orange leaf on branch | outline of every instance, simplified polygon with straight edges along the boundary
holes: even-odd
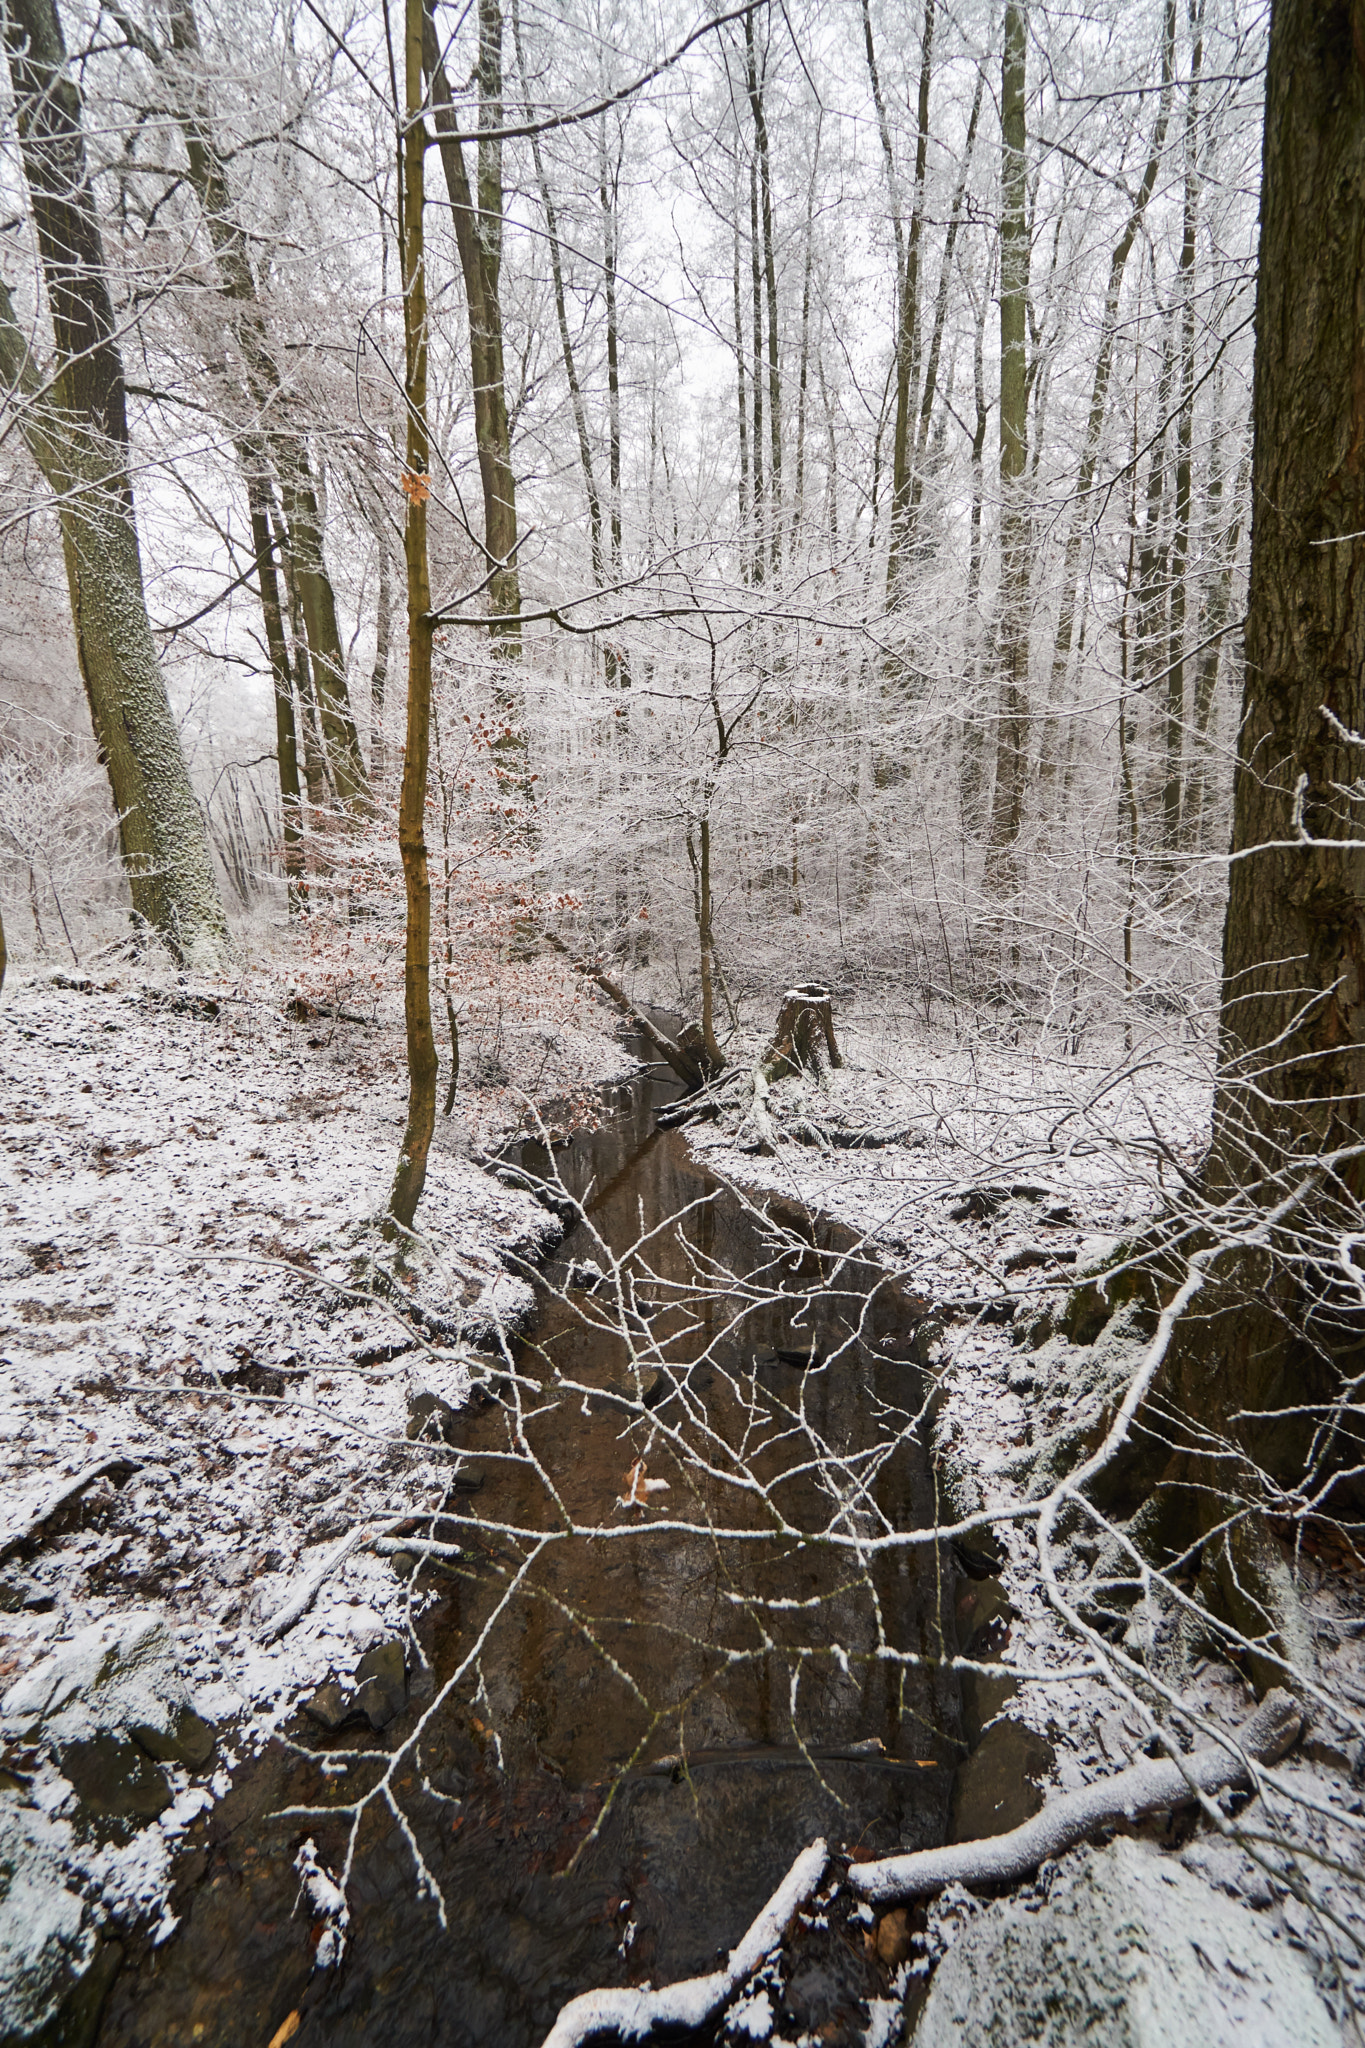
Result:
[[[430,496],[430,483],[426,474],[405,469],[402,474],[401,480],[402,488],[413,505],[424,503]]]

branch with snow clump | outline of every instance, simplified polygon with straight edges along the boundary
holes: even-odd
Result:
[[[1276,1688],[1226,1741],[1206,1746],[1185,1759],[1139,1764],[1050,1802],[1030,1820],[1004,1835],[850,1866],[849,1887],[876,1906],[933,1893],[956,1881],[970,1886],[1013,1882],[1033,1874],[1043,1862],[1083,1842],[1098,1828],[1187,1804],[1199,1795],[1209,1796],[1250,1778],[1252,1763],[1273,1763],[1283,1756],[1298,1738],[1304,1717],[1290,1693]]]
[[[641,2040],[658,2026],[697,2028],[705,2024],[744,1983],[782,1936],[796,1912],[818,1888],[829,1860],[826,1841],[818,1838],[799,1854],[785,1878],[729,1956],[725,1969],[658,1988],[603,1989],[582,1994],[565,2005],[542,2048],[577,2048],[597,2033],[613,2030],[626,2040]]]
[[[344,1893],[318,1859],[315,1842],[310,1836],[301,1846],[295,1859],[295,1867],[300,1877],[301,1893],[306,1899],[315,1920],[323,1923],[324,1930],[315,1947],[314,1969],[323,1969],[339,1965],[346,1945],[346,1930],[349,1924],[349,1912]]]

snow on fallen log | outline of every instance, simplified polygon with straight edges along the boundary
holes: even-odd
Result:
[[[1304,1720],[1298,1703],[1283,1689],[1270,1692],[1257,1710],[1222,1742],[1207,1746],[1177,1762],[1169,1760],[1139,1764],[1054,1800],[1023,1825],[1000,1836],[853,1865],[848,1872],[849,1888],[876,1906],[934,1893],[953,1882],[971,1886],[1014,1882],[1033,1874],[1045,1860],[1059,1855],[1088,1838],[1096,1829],[1190,1803],[1198,1792],[1209,1796],[1248,1779],[1250,1762],[1272,1763],[1284,1755],[1298,1737]]]
[[[565,2005],[542,2048],[577,2048],[597,2033],[614,2031],[625,2040],[641,2040],[657,2027],[696,2028],[705,2025],[756,1969],[780,1939],[797,1911],[819,1887],[829,1861],[826,1841],[817,1839],[798,1855],[785,1878],[729,1956],[725,1969],[658,1988],[603,1989],[582,1994]]]
[[[59,1486],[41,1507],[21,1525],[0,1537],[0,1558],[27,1542],[61,1509],[102,1476],[128,1475],[142,1467],[144,1460],[126,1453],[115,1453],[90,1464]]]

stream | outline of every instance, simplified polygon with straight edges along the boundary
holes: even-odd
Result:
[[[585,1209],[549,1261],[536,1315],[505,1365],[446,1429],[464,1457],[446,1515],[422,1526],[448,1553],[420,1567],[437,1594],[416,1625],[430,1669],[413,1674],[408,1708],[381,1733],[298,1724],[243,1767],[179,1872],[174,1939],[129,1955],[104,2008],[100,2048],[180,2048],[209,2041],[266,2048],[294,2012],[293,2040],[336,2048],[537,2048],[566,1999],[590,1987],[668,1980],[715,1967],[812,1836],[859,1856],[941,1843],[964,1746],[960,1687],[938,1664],[956,1645],[957,1567],[932,1544],[858,1557],[854,1538],[935,1522],[934,1475],[914,1420],[924,1393],[910,1345],[921,1304],[851,1252],[852,1235],[769,1197],[760,1207],[718,1180],[655,1115],[678,1086],[649,1072],[608,1092],[600,1127],[552,1148],[523,1143],[503,1170],[553,1179]],[[858,1928],[834,1912],[789,1941],[781,2026],[837,2042],[862,2040],[869,1999],[887,1996],[891,1975]],[[341,1806],[372,1786],[452,1676],[457,1681],[392,1780],[401,1823],[381,1800],[366,1809],[348,1890],[350,1920],[341,1967],[319,1968],[292,1860],[306,1835],[333,1873],[346,1852],[343,1821],[275,1817],[287,1805]]]

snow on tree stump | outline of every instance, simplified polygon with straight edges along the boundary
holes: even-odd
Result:
[[[762,1062],[762,1073],[769,1082],[802,1072],[822,1076],[827,1067],[842,1067],[843,1063],[835,1037],[832,1015],[832,993],[826,986],[806,983],[787,990],[783,995],[772,1040]]]

